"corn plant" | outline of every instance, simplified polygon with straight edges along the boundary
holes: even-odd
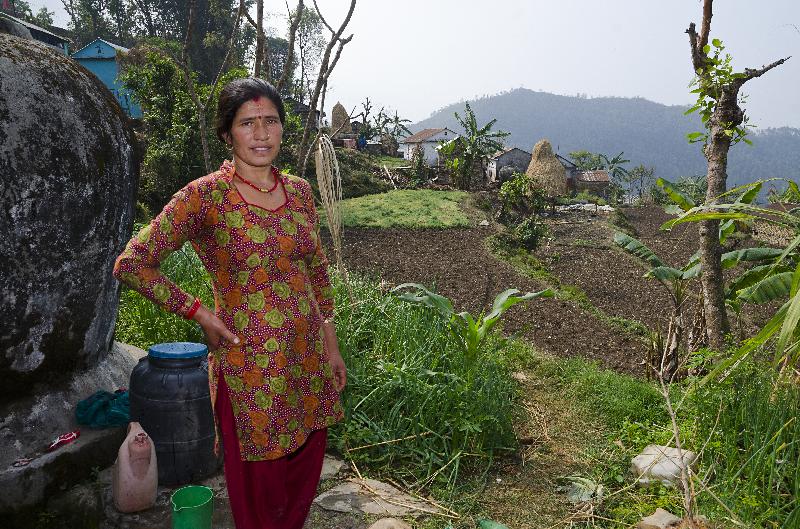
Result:
[[[488,335],[506,311],[517,303],[540,297],[552,297],[553,293],[550,289],[522,294],[516,289],[508,289],[497,295],[493,303],[492,310],[487,314],[482,314],[476,317],[468,312],[455,312],[452,302],[448,298],[432,292],[422,285],[415,283],[404,283],[394,288],[392,292],[399,292],[405,289],[414,289],[409,292],[402,292],[398,296],[401,300],[426,306],[433,309],[449,322],[450,330],[456,338],[464,353],[468,368],[468,372],[474,374],[474,369],[476,365],[481,347]]]

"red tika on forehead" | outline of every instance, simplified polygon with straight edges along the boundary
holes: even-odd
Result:
[[[255,103],[259,103],[261,99],[261,96],[257,95],[255,95],[252,99],[251,101]]]

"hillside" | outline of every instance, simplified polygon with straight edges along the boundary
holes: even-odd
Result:
[[[522,89],[514,90],[470,102],[480,124],[497,117],[496,128],[512,133],[505,143],[530,151],[535,142],[547,137],[564,157],[571,151],[583,149],[613,155],[623,151],[633,166],[640,163],[655,167],[657,176],[673,179],[686,175],[704,174],[705,162],[698,145],[689,145],[685,138],[686,133],[701,129],[696,115],[684,116],[685,107],[664,105],[639,98],[621,98],[617,97],[587,98],[559,95]],[[780,177],[800,178],[800,129],[784,127],[755,132],[751,137],[754,146],[739,144],[732,149],[729,167],[729,185],[735,185],[761,178]],[[448,127],[457,132],[461,131],[453,112],[463,113],[464,103],[456,103],[439,110],[426,119],[411,127],[413,132],[429,127]]]

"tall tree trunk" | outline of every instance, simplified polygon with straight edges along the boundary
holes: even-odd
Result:
[[[703,17],[700,34],[696,32],[696,25],[692,22],[686,32],[689,36],[693,68],[700,81],[701,89],[710,90],[706,95],[715,101],[712,115],[706,125],[709,131],[709,139],[703,151],[708,162],[707,179],[706,206],[716,204],[720,195],[726,191],[727,169],[727,158],[732,140],[732,134],[744,121],[744,112],[738,104],[739,89],[749,80],[760,76],[789,59],[781,59],[759,69],[746,68],[743,73],[722,84],[712,62],[708,60],[706,47],[708,43],[713,13],[713,0],[703,0]],[[701,278],[703,289],[706,326],[709,346],[717,350],[724,350],[725,340],[729,327],[724,297],[724,281],[721,262],[722,249],[719,239],[719,220],[701,222],[699,229],[702,273]]]
[[[265,38],[263,28],[263,16],[264,0],[256,0],[257,11],[256,18],[257,27],[256,28],[257,35],[256,42],[256,49],[254,69],[254,77],[260,77],[261,75],[264,52]]]
[[[704,295],[704,307],[709,346],[718,351],[723,350],[725,345],[725,335],[730,331],[724,296],[724,280],[721,262],[722,248],[719,238],[719,220],[709,220],[700,222],[699,229],[702,273],[701,279]],[[718,202],[718,197],[727,190],[727,157],[731,141],[729,136],[724,133],[724,125],[718,121],[716,114],[726,110],[731,111],[726,113],[740,114],[737,124],[741,124],[743,113],[733,99],[734,109],[724,109],[722,98],[718,103],[717,110],[712,121],[710,142],[705,148],[705,154],[708,161],[706,204],[710,205]]]

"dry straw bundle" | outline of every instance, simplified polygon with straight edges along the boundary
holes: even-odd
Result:
[[[328,136],[320,135],[317,142],[317,147],[315,155],[317,181],[323,207],[326,217],[328,228],[332,238],[337,268],[341,275],[352,301],[353,297],[348,278],[347,272],[344,266],[342,258],[343,225],[340,206],[342,199],[342,185],[339,167],[334,148]]]
[[[567,184],[566,172],[564,167],[553,152],[551,144],[547,139],[542,139],[535,145],[531,161],[527,169],[526,173],[532,185],[541,189],[545,192],[548,197],[553,198],[566,195],[568,191]]]

